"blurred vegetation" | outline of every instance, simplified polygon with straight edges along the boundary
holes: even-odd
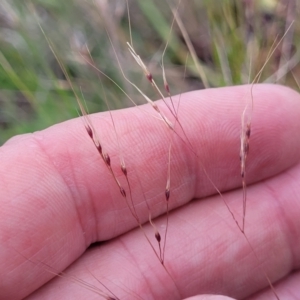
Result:
[[[40,24],[53,45],[54,50],[66,68],[79,95],[83,94],[90,113],[107,109],[104,99],[108,100],[111,109],[132,105],[130,101],[112,81],[89,65],[87,47],[91,53],[96,66],[113,80],[137,103],[144,103],[143,99],[137,92],[123,77],[117,62],[116,54],[127,77],[143,90],[151,98],[157,100],[158,96],[153,90],[127,49],[126,41],[130,41],[128,12],[125,0],[96,0],[92,1],[68,0],[35,0],[30,1],[10,0],[2,0],[0,4],[0,145],[13,135],[40,130],[58,122],[78,116],[78,110],[74,95],[38,24]],[[173,16],[170,6],[176,11],[177,1],[145,0],[129,0],[129,11],[134,48],[149,68],[157,81],[162,87],[162,56],[167,40],[169,44],[164,57],[164,66],[172,94],[202,88],[206,85],[212,87],[240,84],[251,82],[266,60],[272,48],[276,45],[290,24],[295,21],[281,43],[276,49],[262,75],[260,81],[277,82],[298,89],[297,80],[300,74],[299,61],[300,26],[297,20],[300,13],[296,0],[206,0],[200,1],[194,0],[182,1],[178,10],[178,17],[170,33]],[[186,31],[195,52],[195,60],[189,55],[188,42],[183,31]],[[184,28],[178,26],[181,21]]]

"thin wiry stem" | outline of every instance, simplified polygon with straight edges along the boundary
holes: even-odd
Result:
[[[246,209],[247,199],[246,168],[246,163],[249,152],[250,143],[251,127],[252,116],[254,107],[254,103],[253,90],[254,83],[258,82],[262,73],[275,51],[279,46],[284,39],[294,22],[292,22],[282,37],[276,45],[276,40],[275,40],[270,50],[266,60],[261,68],[254,78],[250,88],[251,103],[251,107],[247,117],[246,118],[246,114],[248,109],[248,103],[243,111],[241,119],[242,128],[240,142],[241,140],[240,147],[241,173],[243,193],[243,217],[242,226],[238,226],[244,234],[245,229]]]
[[[150,115],[150,116],[159,120],[163,120],[155,115],[151,114],[147,111],[143,109],[139,106],[137,104],[123,88],[114,80],[100,69],[94,64],[91,62],[90,58],[88,58],[82,53],[80,53],[80,55],[85,63],[86,63],[91,66],[94,70],[98,72],[109,80],[133,103],[133,105],[144,113]]]
[[[139,218],[133,201],[132,194],[131,184],[130,184],[128,176],[128,172],[123,154],[122,148],[120,144],[120,138],[117,132],[116,126],[115,123],[106,95],[101,78],[100,77],[98,72],[97,71],[98,78],[102,87],[105,102],[110,115],[111,121],[113,125],[115,134],[116,136],[120,161],[120,167],[122,172],[126,179],[127,185],[129,190],[129,194],[131,205],[131,206],[126,196],[126,202],[129,208],[131,213],[136,220],[139,225],[141,225],[140,219]],[[88,48],[89,47],[86,47],[92,64],[94,65],[95,63]]]
[[[104,299],[107,300],[120,300],[108,287],[97,279],[97,281],[109,292],[107,293],[105,292],[99,288],[94,285],[87,282],[75,276],[69,275],[65,272],[59,272],[53,268],[53,267],[46,263],[42,261],[34,261],[23,254],[14,248],[14,252],[15,251],[20,255],[26,259],[26,260],[35,265],[39,264],[43,266],[45,271],[58,277],[63,278],[80,286],[98,295]],[[111,295],[107,294],[110,293]]]

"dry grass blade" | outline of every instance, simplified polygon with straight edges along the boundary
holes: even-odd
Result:
[[[205,88],[209,88],[209,83],[207,77],[203,68],[196,54],[196,52],[188,34],[182,21],[176,10],[172,9],[174,17],[181,31],[187,46],[189,50],[189,52],[192,58],[197,70],[200,77],[202,81]]]

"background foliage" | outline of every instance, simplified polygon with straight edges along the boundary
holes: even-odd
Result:
[[[71,89],[38,25],[39,22],[53,45],[56,52],[68,71],[77,90],[81,89],[90,112],[108,109],[103,99],[108,99],[111,109],[133,105],[108,77],[96,72],[84,59],[87,45],[98,68],[120,85],[137,103],[142,103],[143,99],[123,77],[117,62],[117,56],[127,77],[141,88],[150,98],[157,99],[158,97],[129,53],[126,42],[130,40],[128,14],[125,0],[97,0],[91,1],[69,0],[65,1],[53,0],[20,1],[16,0],[2,0],[0,4],[0,145],[13,135],[40,130],[58,122],[78,116],[77,105]],[[295,21],[272,56],[259,81],[276,82],[298,89],[297,79],[300,73],[299,62],[300,25],[296,20],[300,13],[296,0],[228,0],[200,1],[194,0],[182,1],[178,13],[195,51],[197,62],[191,59],[184,34],[175,22],[171,35],[170,30],[173,18],[171,7],[176,9],[177,1],[141,0],[128,0],[134,49],[144,61],[160,84],[162,84],[162,56],[165,45],[169,41],[168,47],[164,57],[164,64],[172,94],[202,88],[205,84],[211,87],[240,84],[251,82],[266,60],[273,46],[283,35],[290,24]],[[195,66],[197,63],[204,72],[201,76]],[[108,35],[112,42],[115,52],[112,47]]]

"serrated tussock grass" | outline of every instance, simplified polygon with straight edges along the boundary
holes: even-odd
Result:
[[[43,51],[48,53],[52,63],[43,67],[42,76],[50,75],[49,94],[59,93],[65,101],[76,100],[87,136],[98,154],[97,164],[102,164],[113,181],[131,216],[150,249],[150,254],[145,257],[162,275],[157,275],[157,279],[167,276],[170,282],[166,289],[174,288],[173,297],[181,298],[178,280],[172,270],[172,261],[168,260],[168,232],[172,224],[169,211],[177,206],[174,202],[173,178],[178,171],[173,163],[173,148],[181,145],[197,163],[202,174],[210,188],[224,203],[227,210],[246,242],[251,253],[255,256],[257,268],[271,287],[274,298],[280,299],[247,233],[247,202],[247,164],[251,142],[252,119],[255,114],[255,83],[262,82],[276,72],[278,81],[297,87],[295,62],[297,49],[294,39],[299,24],[293,23],[292,4],[267,4],[232,3],[226,0],[222,5],[191,3],[164,3],[165,10],[160,11],[161,7],[156,2],[113,2],[100,2],[77,4],[79,8],[70,4],[61,7],[55,2],[49,7],[32,3],[21,8],[16,4],[5,4],[16,13],[13,26],[18,27],[18,22],[22,21],[20,11],[24,10],[35,16],[35,21],[30,20],[28,26],[36,24],[42,34]],[[211,173],[209,167],[189,137],[190,129],[183,125],[180,117],[182,93],[193,86],[196,77],[201,87],[207,88],[231,84],[250,83],[244,95],[240,117],[240,136],[236,136],[240,146],[240,162],[241,210],[235,209],[221,191]],[[143,199],[135,199],[135,188],[145,179],[133,177],[132,160],[127,158],[129,151],[135,155],[135,144],[124,150],[124,137],[118,128],[111,89],[117,92],[115,99],[122,97],[135,106],[145,119],[153,119],[164,132],[165,151],[157,160],[165,165],[164,187],[159,193],[164,199],[166,218],[164,222],[155,219],[159,214],[148,196],[142,189]],[[131,298],[146,299],[141,295],[130,289],[122,282],[114,284],[110,278],[105,283],[97,278],[88,266],[87,269],[93,279],[93,284],[55,268],[46,262],[30,258],[14,249],[29,262],[38,266],[50,274],[70,281],[104,299],[122,299],[115,290],[120,290]],[[8,54],[1,54],[0,61],[3,71],[10,79],[11,86],[20,90],[32,109],[32,117],[45,114],[34,95],[37,91],[21,78],[7,58]],[[56,16],[49,13],[60,7],[77,13],[83,10],[88,16],[87,20],[81,21],[84,29],[78,29],[70,24],[64,24],[63,31],[71,33],[70,38],[62,43],[47,24],[54,24]],[[110,154],[111,145],[104,139],[100,128],[94,125],[94,120],[88,112],[91,99],[100,97],[103,101],[102,107],[108,110],[110,126],[109,135],[114,137],[117,153]],[[195,19],[191,9],[202,15],[204,6],[208,10],[203,25],[204,29],[201,40],[195,41],[193,35],[188,33],[189,26],[193,26]],[[160,38],[160,42],[141,40],[150,23],[152,29]],[[86,27],[92,27],[99,24],[103,27],[102,34],[94,40]],[[268,34],[258,31],[263,21]],[[140,208],[140,201],[144,202],[147,218]],[[25,31],[19,34],[26,40],[29,34]],[[148,163],[150,170],[155,163],[150,159]],[[38,87],[45,93],[46,83]],[[144,54],[145,49],[149,50],[151,57]],[[269,21],[269,14],[278,21]],[[274,36],[274,27],[281,29]],[[116,67],[113,71],[107,67],[111,64]],[[190,21],[186,14],[187,10],[191,14]],[[281,28],[278,20],[285,21]],[[127,25],[118,27],[118,22]],[[180,228],[172,228],[173,233]],[[28,47],[33,45],[27,40]],[[174,62],[178,67],[171,67]],[[146,106],[138,105],[147,102]],[[152,101],[159,98],[160,102]],[[108,18],[109,13],[114,17]],[[33,82],[37,85],[38,79]]]

